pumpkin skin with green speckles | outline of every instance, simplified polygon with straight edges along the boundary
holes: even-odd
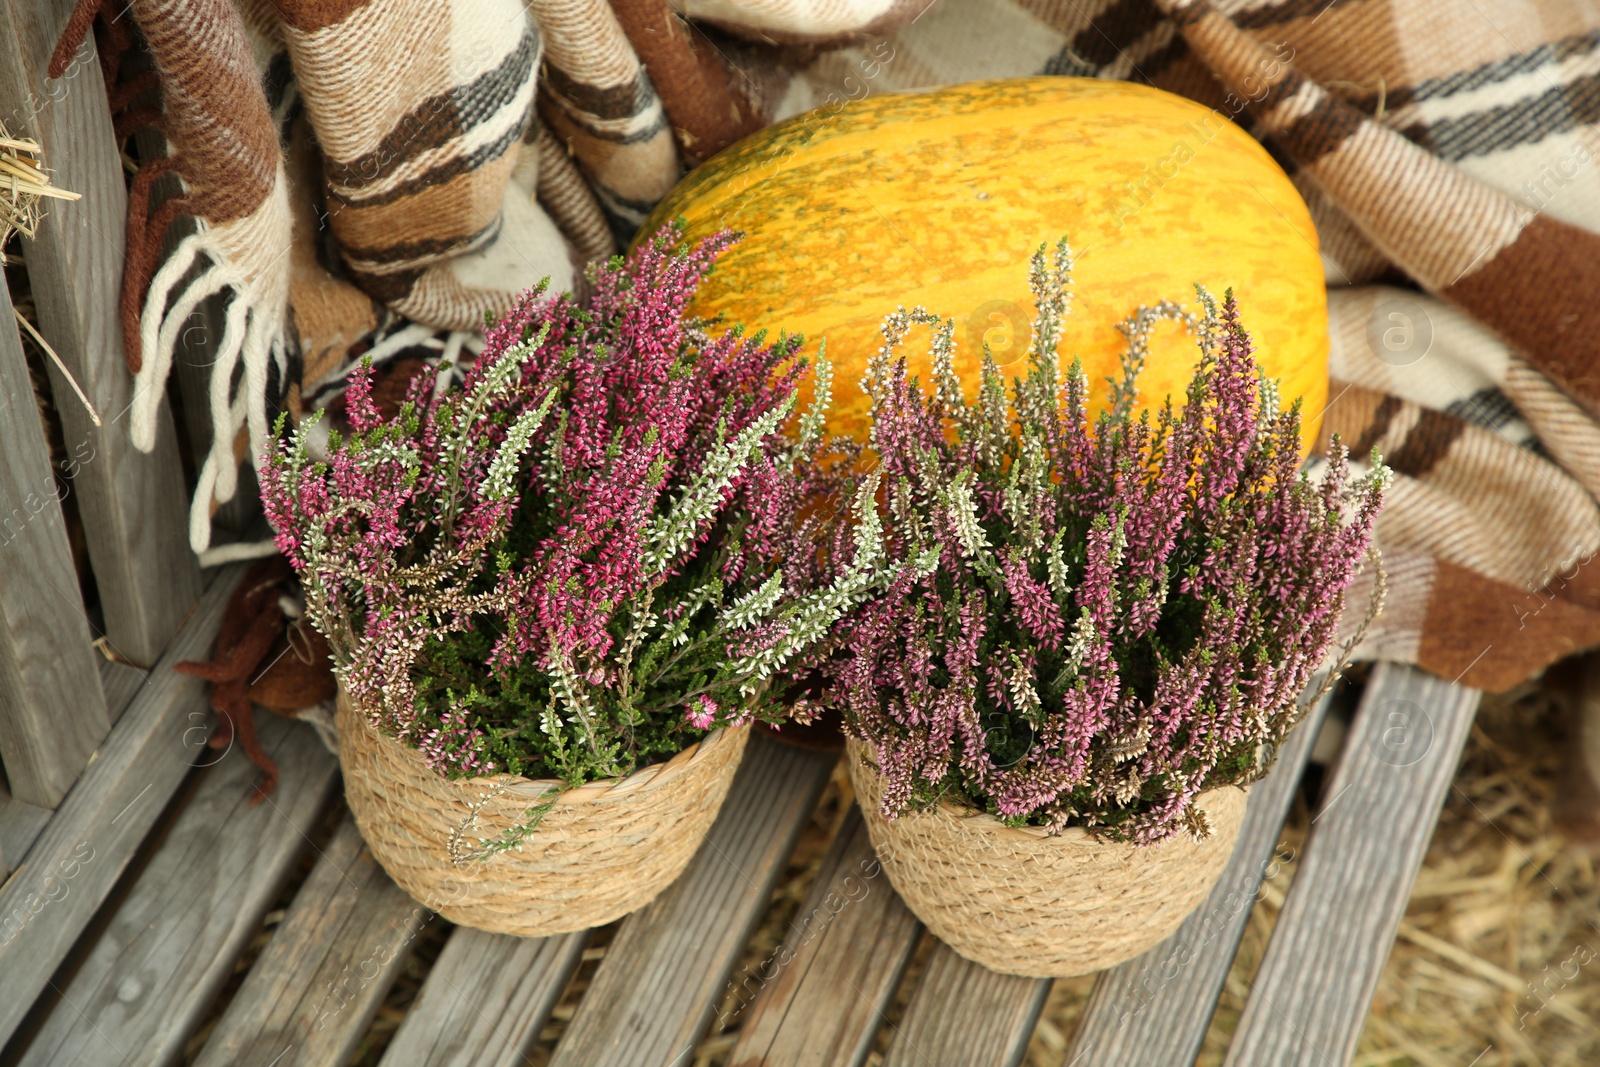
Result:
[[[1139,307],[1168,298],[1196,311],[1195,282],[1219,296],[1232,287],[1264,372],[1278,381],[1283,402],[1303,398],[1303,444],[1314,441],[1327,397],[1328,328],[1323,270],[1310,213],[1286,175],[1255,140],[1220,114],[1179,96],[1128,82],[1044,77],[967,84],[926,92],[878,95],[778,122],[708,160],[675,187],[640,232],[646,236],[676,217],[694,239],[731,227],[744,239],[723,254],[690,307],[695,314],[806,336],[810,353],[823,338],[836,375],[830,427],[865,441],[871,406],[856,384],[881,340],[878,324],[897,306],[920,306],[956,321],[956,370],[974,397],[984,341],[1009,373],[1025,371],[1034,308],[1027,281],[1027,256],[1066,234],[1076,255],[1071,307],[1059,348],[1063,361],[1079,358],[1100,400],[1105,376],[1119,375],[1124,342],[1115,327]],[[1178,324],[1159,325],[1140,381],[1140,403],[1180,402],[1196,364],[1197,349]],[[914,341],[906,350],[920,354],[926,374],[926,347]]]

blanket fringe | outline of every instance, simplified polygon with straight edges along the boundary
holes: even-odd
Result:
[[[247,427],[252,460],[258,459],[269,443],[266,394],[269,368],[275,364],[280,382],[287,379],[288,352],[283,309],[269,304],[239,272],[229,266],[224,252],[205,227],[184,239],[153,277],[140,320],[140,334],[144,357],[136,376],[131,430],[134,446],[148,453],[154,446],[158,414],[180,339],[191,316],[204,300],[224,292],[231,295],[210,376],[209,401],[213,429],[210,445],[202,464],[191,509],[189,528],[191,547],[199,555],[210,547],[212,506],[233,499],[238,483],[235,446],[240,430]],[[186,284],[182,280],[200,263],[210,264]],[[243,364],[242,380],[235,384],[239,364]]]

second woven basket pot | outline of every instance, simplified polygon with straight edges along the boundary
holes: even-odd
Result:
[[[1212,835],[1201,843],[1178,837],[1149,848],[1096,840],[1079,827],[1052,836],[1035,827],[1010,828],[992,816],[947,804],[890,820],[881,815],[881,780],[870,749],[852,738],[846,743],[850,776],[873,846],[895,889],[927,928],[960,955],[999,973],[1029,977],[1068,977],[1101,971],[1140,954],[1168,937],[1212,890],[1231,856],[1245,811],[1246,790],[1229,786],[1202,793],[1198,801],[1210,819]]]
[[[608,923],[648,903],[680,875],[699,847],[723,803],[748,741],[749,727],[717,731],[668,760],[621,778],[592,782],[559,794],[518,848],[488,854],[480,845],[517,830],[557,783],[509,775],[451,780],[434,773],[414,750],[374,729],[341,694],[337,705],[340,758],[347,800],[362,836],[384,870],[413,897],[452,922],[490,932],[532,937],[577,931]]]

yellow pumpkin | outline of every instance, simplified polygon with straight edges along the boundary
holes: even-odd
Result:
[[[1025,371],[1033,312],[1025,260],[1042,243],[1067,235],[1076,255],[1072,304],[1060,347],[1064,363],[1079,357],[1100,400],[1106,375],[1118,376],[1124,340],[1115,327],[1139,307],[1167,298],[1195,310],[1195,282],[1219,296],[1232,287],[1264,373],[1279,380],[1282,399],[1304,398],[1304,446],[1313,442],[1326,401],[1328,338],[1325,289],[1315,230],[1306,207],[1286,175],[1252,137],[1217,113],[1179,96],[1126,82],[1042,77],[967,84],[921,93],[884,94],[790,118],[741,141],[693,171],[661,203],[641,234],[681,217],[693,239],[730,227],[744,232],[697,294],[692,312],[758,328],[804,334],[811,352],[821,338],[836,369],[832,428],[865,439],[870,403],[857,387],[867,359],[880,345],[879,323],[897,305],[924,307],[957,322],[956,370],[967,383],[976,383],[984,340],[1004,370]],[[1158,327],[1139,383],[1141,403],[1179,402],[1197,361],[1196,347],[1179,326]],[[916,370],[925,370],[925,344],[907,345]]]

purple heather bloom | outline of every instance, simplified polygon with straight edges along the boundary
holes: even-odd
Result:
[[[327,462],[312,462],[300,435],[282,432],[264,467],[262,496],[280,548],[300,572],[311,620],[329,639],[343,690],[373,725],[412,743],[441,774],[517,773],[576,782],[621,773],[685,747],[699,731],[780,717],[793,672],[811,671],[826,652],[830,623],[864,596],[870,582],[853,572],[842,507],[818,505],[824,499],[851,500],[850,458],[820,433],[822,410],[791,418],[797,384],[806,367],[795,336],[769,344],[734,327],[718,334],[686,312],[696,288],[734,236],[726,232],[685,248],[671,226],[626,258],[595,270],[588,298],[532,292],[486,334],[486,346],[458,388],[435,398],[432,374],[418,375],[399,414],[385,420],[373,402],[371,367],[357,368],[344,395],[348,425],[330,439]]]
[[[1389,472],[1375,458],[1369,473],[1354,479],[1336,438],[1319,484],[1300,471],[1300,410],[1275,411],[1275,392],[1261,388],[1250,339],[1231,294],[1220,308],[1202,291],[1200,318],[1167,303],[1140,310],[1121,327],[1130,344],[1108,413],[1091,419],[1089,383],[1076,365],[1062,378],[1055,351],[1072,261],[1064,240],[1053,257],[1033,256],[1031,279],[1039,310],[1029,371],[1007,396],[1005,379],[987,357],[976,398],[965,398],[952,368],[953,324],[918,308],[889,315],[865,384],[873,400],[873,441],[886,482],[881,504],[886,553],[896,576],[847,619],[826,672],[850,733],[874,746],[884,782],[883,812],[891,817],[952,796],[1011,821],[1051,828],[1080,825],[1112,838],[1148,843],[1205,826],[1192,801],[1206,787],[1251,780],[1266,770],[1260,760],[1298,719],[1297,697],[1328,656],[1348,588],[1369,549]],[[1153,323],[1178,318],[1198,335],[1199,366],[1184,399],[1142,414],[1134,411],[1135,385]],[[910,377],[899,345],[919,324],[933,330],[933,373],[926,389]]]

